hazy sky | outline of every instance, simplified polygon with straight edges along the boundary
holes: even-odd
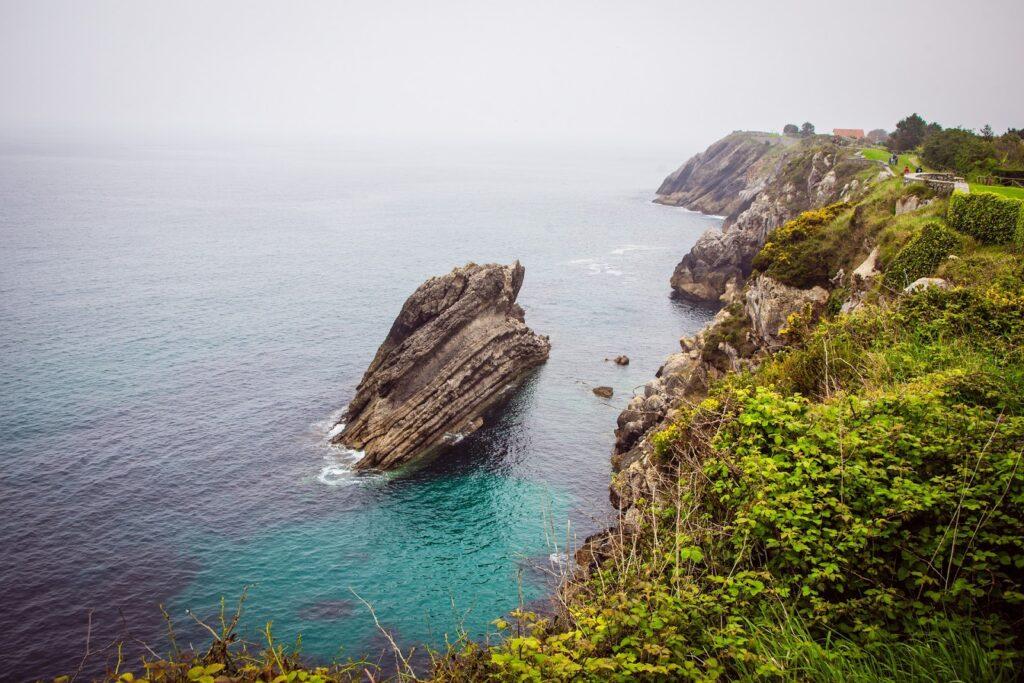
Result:
[[[1024,127],[1024,1],[748,2],[482,1],[194,1],[0,0],[0,134],[8,140],[30,135],[165,140],[204,138],[262,139],[273,142],[553,142],[700,147],[734,128],[778,129],[787,122],[813,121],[821,131],[837,127],[887,128],[913,110],[945,125]]]

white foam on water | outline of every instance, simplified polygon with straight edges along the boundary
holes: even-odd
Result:
[[[334,446],[331,453],[323,457],[327,463],[321,470],[315,479],[328,486],[340,486],[356,483],[360,478],[354,468],[355,464],[359,462],[366,453],[341,446]]]
[[[636,251],[645,251],[657,249],[656,247],[645,245],[631,244],[627,244],[623,246],[612,250],[610,253],[614,255],[623,255],[629,252]]]
[[[341,421],[345,410],[339,410],[322,420],[315,422],[311,426],[315,435],[315,448],[322,453],[325,463],[315,477],[320,483],[330,486],[342,486],[359,483],[368,479],[366,475],[357,472],[353,467],[366,453],[339,445],[330,443],[331,439],[341,433],[346,425]]]

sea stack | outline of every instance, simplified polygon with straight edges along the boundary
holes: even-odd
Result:
[[[526,271],[517,261],[511,265],[471,263],[425,282],[409,297],[363,377],[341,421],[346,427],[331,440],[365,453],[356,468],[390,470],[448,444],[479,426],[484,411],[511,388],[528,370],[545,362],[551,346],[547,337],[535,334],[524,322],[524,311],[516,302]]]

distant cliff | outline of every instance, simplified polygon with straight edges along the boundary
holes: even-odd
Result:
[[[854,155],[853,150],[836,145],[826,136],[799,138],[756,132],[734,132],[693,157],[664,181],[658,190],[656,202],[727,217],[721,229],[706,232],[677,266],[670,280],[673,291],[681,297],[698,302],[717,303],[728,298],[751,272],[753,258],[764,243],[768,233],[803,211],[849,197],[863,183],[856,176],[871,173],[872,163]]]

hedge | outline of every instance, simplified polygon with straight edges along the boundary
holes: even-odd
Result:
[[[1024,201],[1002,197],[993,193],[981,192],[971,194],[955,193],[950,197],[947,216],[950,225],[960,232],[970,235],[983,243],[992,244],[1002,244],[1014,241],[1016,231],[1020,229],[1021,213],[1024,208]]]
[[[1014,241],[1016,246],[1020,249],[1024,250],[1024,202],[1022,202],[1018,216]]]
[[[925,224],[920,234],[903,247],[896,255],[886,269],[885,283],[894,287],[903,287],[919,278],[929,276],[952,253],[962,245],[962,238],[955,232],[936,221]]]

